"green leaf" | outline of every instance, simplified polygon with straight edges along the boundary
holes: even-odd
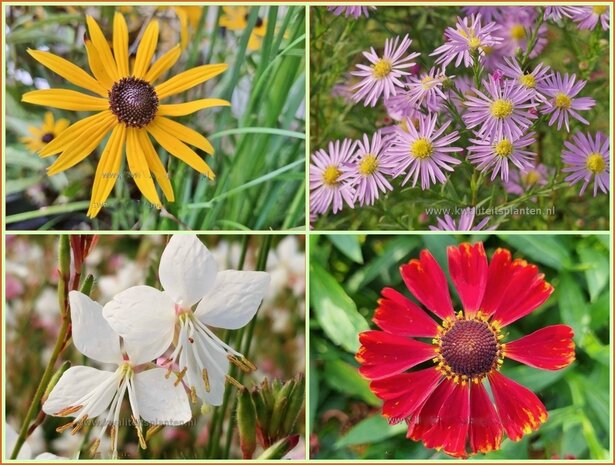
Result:
[[[524,257],[558,270],[572,267],[571,257],[569,251],[557,236],[537,235],[500,235],[500,238],[523,253]]]
[[[598,297],[608,284],[609,280],[609,270],[610,270],[608,257],[600,251],[582,242],[578,248],[579,255],[584,263],[582,264],[587,267],[585,271],[585,276],[587,283],[591,302],[595,302]]]
[[[591,358],[608,367],[610,363],[610,350],[608,345],[603,345],[593,332],[589,331],[584,334],[580,344],[579,344],[587,353]]]
[[[577,281],[572,274],[565,272],[560,275],[560,282],[558,287],[559,291],[558,298],[561,316],[563,323],[570,325],[573,329],[575,334],[575,340],[580,346],[583,339],[583,337],[588,328],[590,321],[590,317],[587,306],[587,303],[582,290],[579,286]]]
[[[403,259],[411,254],[420,244],[419,238],[415,236],[401,236],[387,242],[383,250],[376,258],[371,260],[352,275],[346,282],[346,287],[352,295],[377,278],[383,275],[384,270],[388,270],[392,267],[398,268],[403,263]]]
[[[318,371],[315,363],[312,358],[310,364],[309,387],[309,431],[312,432],[314,427],[317,413],[319,397],[319,390],[320,383]]]
[[[332,235],[327,235],[328,238],[339,251],[356,263],[362,264],[364,262],[358,235]]]
[[[367,418],[355,425],[343,436],[335,443],[334,448],[338,449],[344,447],[361,444],[374,444],[393,436],[404,434],[407,430],[407,426],[404,422],[394,425],[389,425],[388,420],[378,414]]]
[[[332,341],[350,352],[356,352],[359,347],[358,333],[370,329],[366,319],[358,312],[354,302],[337,282],[334,277],[317,264],[312,262],[311,266],[310,293],[311,304],[315,310],[315,314],[323,330]]]
[[[505,369],[504,374],[519,383],[534,391],[539,391],[558,381],[568,370],[568,368],[555,371],[546,371],[538,370],[524,365],[520,365],[511,368]]]
[[[360,398],[372,406],[379,406],[382,402],[370,391],[368,381],[359,374],[357,367],[354,366],[341,360],[331,360],[324,363],[323,377],[325,382],[333,389],[343,394]]]

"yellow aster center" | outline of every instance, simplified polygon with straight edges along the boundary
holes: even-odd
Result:
[[[493,47],[491,46],[484,46],[482,49],[483,53],[488,56],[489,55],[493,52]]]
[[[526,74],[524,75],[519,77],[519,81],[524,87],[531,88],[535,88],[536,82],[535,77],[531,74]]]
[[[331,187],[337,185],[339,181],[338,180],[342,172],[335,166],[328,166],[323,172],[322,177],[323,181],[326,186]]]
[[[541,178],[541,176],[539,172],[535,170],[530,170],[530,171],[523,175],[522,180],[524,181],[525,185],[530,186],[536,184]]]
[[[435,80],[430,76],[425,76],[421,81],[423,91],[424,90],[428,90],[432,87]]]
[[[511,115],[514,109],[512,101],[503,99],[499,99],[494,101],[491,105],[490,110],[492,116],[499,119],[505,118]]]
[[[606,164],[601,154],[597,153],[591,153],[587,158],[586,162],[586,166],[588,170],[595,174],[599,174],[605,171],[606,167]]]
[[[422,159],[428,158],[432,155],[433,151],[433,147],[432,143],[428,140],[424,138],[419,138],[412,143],[411,150],[412,155],[417,158]]]
[[[606,6],[593,6],[592,8],[594,13],[597,15],[599,15],[603,14],[607,11],[608,7]]]
[[[359,173],[365,176],[368,176],[373,174],[378,170],[379,164],[378,160],[376,156],[372,154],[366,154],[363,158],[359,163],[358,168]]]
[[[474,36],[473,36],[469,38],[468,37],[467,43],[470,48],[470,49],[474,50],[478,49],[481,45],[481,42],[479,38]]]
[[[526,36],[525,28],[520,24],[516,24],[511,27],[511,37],[516,40],[521,40],[525,38]]]
[[[506,158],[512,154],[514,148],[512,143],[508,139],[504,138],[501,141],[494,145],[494,151],[496,155],[502,158]]]
[[[385,59],[380,59],[377,63],[372,66],[373,74],[376,79],[382,79],[386,77],[392,70],[392,65],[390,61]]]
[[[566,110],[570,109],[572,101],[572,99],[567,95],[563,93],[560,92],[555,95],[555,106],[558,108],[566,109]]]

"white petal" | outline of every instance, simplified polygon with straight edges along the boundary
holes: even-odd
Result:
[[[270,280],[270,275],[265,272],[228,270],[218,273],[213,290],[199,303],[195,313],[202,322],[213,327],[232,329],[237,329],[246,325],[252,318],[256,312],[267,290]]]
[[[14,430],[12,426],[5,422],[5,439],[6,441],[5,446],[6,448],[5,457],[9,458],[12,453],[18,438],[18,433]],[[30,460],[32,457],[32,452],[30,447],[28,443],[24,442],[17,456],[17,460]]]
[[[71,406],[83,405],[83,398],[93,393],[96,389],[101,387],[115,377],[115,373],[96,369],[96,368],[85,366],[76,366],[68,369],[62,376],[51,392],[48,398],[43,405],[43,411],[49,415],[55,415],[59,412]],[[116,391],[116,386],[112,385],[107,389],[102,390],[92,401],[97,400],[95,408],[88,412],[88,417],[91,419],[96,417],[103,413],[109,406]],[[69,416],[78,416],[82,411],[79,411]]]
[[[165,291],[171,296],[175,303],[181,304],[185,308],[189,308],[199,301],[212,287],[216,278],[217,266],[215,259],[204,244],[194,235],[177,234],[172,236],[161,257],[159,269],[159,279]]]
[[[196,386],[203,386],[202,388],[197,388],[198,396],[205,402],[213,406],[218,406],[222,404],[226,383],[225,375],[228,373],[230,364],[226,354],[216,349],[213,341],[206,337],[202,337],[201,341],[205,341],[204,346],[200,344],[196,345],[195,347],[201,360],[207,370],[210,390],[207,392],[202,382]]]
[[[188,422],[192,417],[189,400],[184,387],[180,382],[176,387],[174,383],[177,378],[172,374],[167,380],[165,376],[167,369],[153,368],[136,374],[134,385],[141,418],[152,424],[179,425]]]
[[[102,306],[92,300],[86,295],[77,291],[70,291],[69,298],[71,313],[73,342],[80,352],[90,358],[103,363],[111,363],[118,364],[122,363],[122,356],[120,348],[120,342],[118,334],[112,329],[102,315]]]
[[[165,352],[172,342],[176,317],[173,303],[166,294],[154,288],[147,286],[135,286],[120,293],[104,306],[103,315],[113,329],[123,338],[124,346],[132,364],[137,365],[154,360]]]

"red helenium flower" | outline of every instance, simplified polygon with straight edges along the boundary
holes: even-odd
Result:
[[[505,357],[539,369],[557,370],[568,366],[574,359],[573,330],[565,325],[547,326],[512,342],[504,342],[506,326],[527,315],[544,303],[554,290],[535,266],[521,259],[512,260],[509,250],[497,249],[489,264],[482,243],[448,247],[449,271],[463,308],[455,313],[445,274],[429,251],[423,250],[418,258],[399,268],[405,284],[417,300],[443,321],[439,324],[424,310],[394,289],[384,288],[373,320],[382,330],[367,331],[360,334],[361,347],[356,356],[361,365],[359,372],[371,381],[370,388],[383,401],[383,414],[392,423],[406,421],[408,429],[407,437],[455,457],[463,457],[480,452],[485,453],[500,448],[504,432],[515,441],[538,428],[548,418],[546,408],[533,392],[500,373]],[[424,362],[434,365],[419,370],[407,371]],[[489,382],[495,406],[483,384],[485,380]],[[430,344],[415,338],[430,338]]]

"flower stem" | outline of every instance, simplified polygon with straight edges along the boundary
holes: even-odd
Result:
[[[11,460],[15,460],[28,436],[30,424],[39,413],[41,400],[54,373],[55,365],[61,353],[66,346],[67,338],[69,337],[70,323],[70,319],[68,315],[68,294],[69,288],[68,284],[69,276],[60,273],[59,292],[60,313],[62,316],[62,324],[51,356],[49,360],[30,405],[23,422],[16,442],[11,455]]]
[[[524,54],[520,65],[522,69],[524,69],[528,59],[533,49],[536,44],[538,37],[539,31],[544,21],[544,13],[542,8],[537,8],[538,12],[538,19],[537,24],[535,28],[532,32],[528,43],[527,48]]]

